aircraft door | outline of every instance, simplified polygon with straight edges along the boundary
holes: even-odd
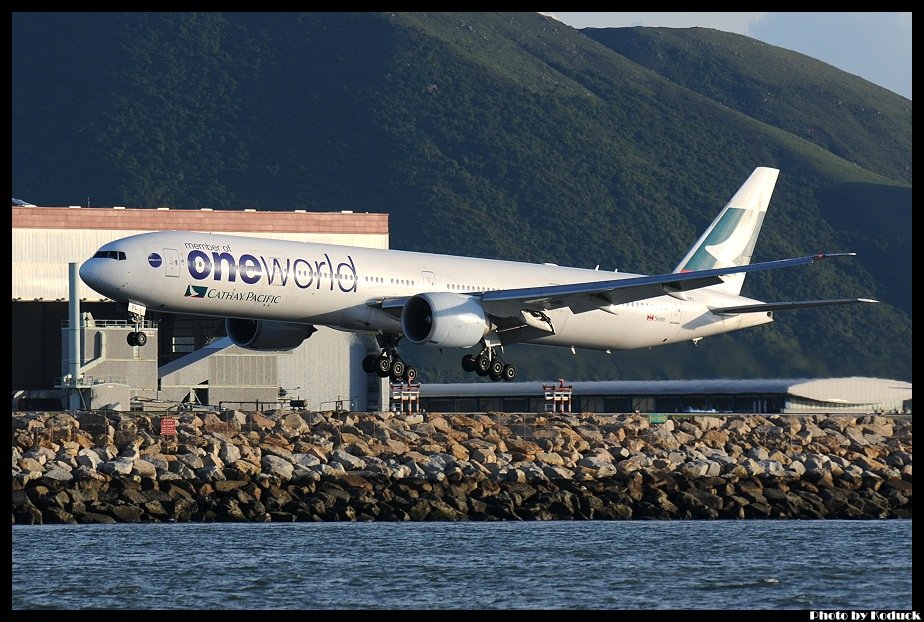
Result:
[[[179,264],[179,257],[177,249],[164,249],[165,263],[165,274],[169,277],[179,277],[180,273]]]
[[[683,302],[672,298],[668,298],[669,301],[665,310],[669,323],[665,328],[667,329],[668,338],[674,340],[680,338],[683,330],[681,323],[682,321],[682,316]]]
[[[431,271],[421,271],[421,279],[422,283],[427,289],[431,290],[435,290],[435,274]]]
[[[672,324],[679,325],[681,322],[681,315],[682,305],[679,301],[675,301],[672,305],[672,307],[670,310],[670,323]]]

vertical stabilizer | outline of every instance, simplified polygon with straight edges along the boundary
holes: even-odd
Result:
[[[680,272],[748,265],[751,260],[753,252],[779,173],[778,169],[758,166],[673,271]],[[732,294],[740,294],[743,285],[745,273],[724,276],[724,283],[714,287]]]

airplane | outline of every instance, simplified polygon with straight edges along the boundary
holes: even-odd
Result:
[[[148,338],[140,328],[147,310],[224,318],[227,335],[234,344],[252,350],[290,350],[302,344],[320,326],[375,335],[381,352],[363,358],[365,372],[409,384],[418,378],[418,370],[401,359],[397,346],[402,339],[427,347],[475,349],[462,357],[462,369],[495,380],[514,381],[518,370],[500,357],[505,345],[527,343],[605,351],[626,350],[689,341],[772,322],[775,311],[831,305],[879,302],[866,298],[765,302],[740,295],[747,273],[806,265],[826,258],[852,256],[856,253],[819,253],[803,257],[751,263],[752,255],[780,170],[758,166],[670,274],[645,275],[450,255],[279,240],[193,231],[166,231],[137,234],[107,243],[80,266],[79,276],[91,289],[125,305],[136,327],[128,336],[129,345],[144,346]]]

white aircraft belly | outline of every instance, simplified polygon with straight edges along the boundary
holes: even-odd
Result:
[[[618,307],[617,314],[601,311],[593,311],[571,315],[563,330],[557,330],[555,335],[538,339],[537,343],[571,346],[590,349],[630,349],[672,342],[680,327],[676,310],[679,306],[679,300],[675,304],[667,303],[633,307],[628,305]]]

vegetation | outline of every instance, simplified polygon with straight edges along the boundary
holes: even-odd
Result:
[[[574,29],[534,13],[226,13],[17,13],[13,15],[13,194],[40,205],[85,204],[148,207],[388,212],[392,247],[651,273],[670,270],[756,165],[776,166],[782,171],[754,260],[766,260],[825,251],[857,251],[858,258],[748,277],[744,294],[767,300],[861,296],[882,299],[881,305],[784,312],[769,326],[702,341],[639,352],[577,355],[523,346],[505,354],[521,368],[521,377],[568,379],[863,375],[911,379],[911,101],[807,57],[736,35],[701,29]],[[427,370],[426,381],[462,379],[458,353],[409,348],[405,356]]]

